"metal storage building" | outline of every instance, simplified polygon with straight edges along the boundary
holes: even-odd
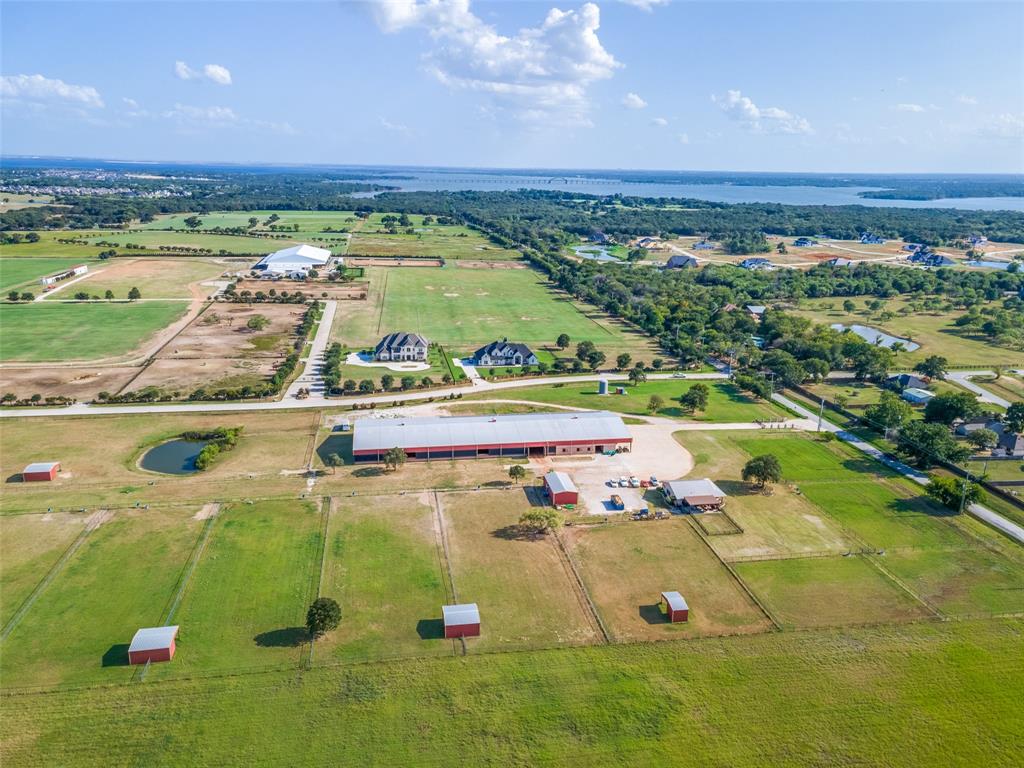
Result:
[[[666,499],[672,504],[678,506],[687,506],[707,510],[720,508],[724,503],[726,495],[714,482],[706,478],[701,480],[684,481],[680,480],[665,482],[663,488]]]
[[[475,637],[480,635],[480,616],[477,603],[466,604],[448,605],[442,607],[444,626],[444,638],[449,639],[468,637]]]
[[[682,595],[677,591],[667,591],[661,593],[661,603],[668,621],[672,623],[688,621],[688,606]]]
[[[135,634],[131,642],[128,653],[129,657],[129,664],[134,665],[156,662],[170,661],[175,653],[175,640],[179,629],[178,625],[139,629]]]
[[[35,462],[26,466],[21,473],[23,482],[51,481],[56,479],[57,474],[60,470],[60,462]]]
[[[570,504],[574,505],[578,503],[578,490],[568,474],[558,471],[551,471],[544,475],[544,484],[553,505],[557,506]]]
[[[355,462],[380,462],[389,449],[400,446],[411,460],[492,457],[506,456],[511,457],[588,454],[630,449],[633,438],[620,416],[608,412],[586,412],[414,418],[409,419],[361,418],[354,421],[353,454]]]

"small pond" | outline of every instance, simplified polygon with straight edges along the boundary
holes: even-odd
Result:
[[[907,339],[890,335],[873,327],[855,324],[849,326],[839,323],[831,324],[831,328],[840,331],[849,330],[871,344],[889,348],[898,343],[902,344],[905,351],[914,351],[920,348],[920,345]]]
[[[601,262],[619,262],[620,260],[610,254],[607,246],[591,244],[574,246],[573,250],[577,256],[586,259]]]
[[[1008,269],[1011,263],[1009,262],[990,260],[973,260],[964,262],[967,266],[985,268],[1004,270]]]
[[[195,462],[198,454],[209,442],[181,439],[177,439],[168,441],[156,446],[145,453],[140,461],[140,466],[144,469],[165,474],[178,475],[184,475],[196,472]]]

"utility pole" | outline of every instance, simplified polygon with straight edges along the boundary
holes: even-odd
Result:
[[[821,399],[819,410],[817,427],[817,431],[820,432],[822,427],[823,411],[824,411],[825,403],[824,396]]]

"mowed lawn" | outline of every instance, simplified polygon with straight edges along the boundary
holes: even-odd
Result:
[[[780,633],[675,642],[592,647],[329,667],[93,689],[6,698],[0,726],[0,755],[5,765],[180,765],[182,754],[196,765],[301,766],[346,765],[449,765],[455,750],[466,765],[652,766],[685,764],[757,768],[768,765],[807,766],[872,765],[902,768],[948,765],[1006,768],[1020,765],[1020,691],[1024,689],[1024,660],[1020,652],[1024,620],[922,623],[892,627]]]
[[[866,558],[855,556],[834,556],[739,563],[735,566],[740,576],[765,603],[776,618],[785,627],[810,627],[882,622],[927,618],[932,615],[924,606],[871,564]]]
[[[84,530],[86,514],[51,513],[14,516],[0,516],[0,627],[4,627],[77,537]]]
[[[667,521],[576,527],[563,532],[568,545],[580,567],[587,589],[615,640],[626,641],[679,638],[766,631],[773,626],[721,563],[683,519],[674,518]],[[667,623],[658,606],[661,591],[680,591],[689,605],[689,620],[684,623]]]
[[[303,647],[309,644],[305,626],[305,613],[315,593],[320,564],[318,556],[321,550],[320,511],[314,503],[292,499],[249,503],[236,502],[220,512],[173,622],[181,626],[175,662],[157,667],[155,676],[172,676],[297,664]]]
[[[154,301],[129,303],[72,303],[38,302],[20,305],[0,304],[0,360],[29,362],[97,359],[125,354],[139,347],[154,334],[179,319],[188,308],[185,301]]]
[[[127,646],[138,628],[162,625],[201,525],[193,517],[194,510],[151,509],[147,510],[121,510],[89,534],[83,544],[35,601],[3,643],[0,665],[4,687],[45,686],[105,682],[126,682],[132,671],[127,665]]]
[[[524,489],[518,486],[506,492],[454,493],[440,495],[448,538],[455,592],[458,602],[477,603],[481,614],[481,636],[467,641],[471,653],[476,652],[569,645],[596,642],[600,637],[597,627],[574,590],[570,574],[552,537],[521,537],[517,531],[519,516],[531,508]]]
[[[573,382],[567,379],[566,383],[509,389],[478,396],[482,398],[527,400],[540,403],[609,411],[640,416],[653,415],[695,421],[720,422],[749,422],[787,418],[787,413],[766,401],[756,399],[742,392],[735,385],[724,381],[710,380],[702,382],[710,389],[707,409],[696,412],[685,411],[678,402],[679,397],[688,391],[697,382],[671,379],[657,379],[634,385],[623,382],[610,382],[613,391],[618,387],[624,387],[625,394],[599,395],[597,382]],[[654,414],[646,409],[652,394],[663,398],[665,405]]]
[[[433,512],[423,495],[336,498],[330,516],[320,594],[338,600],[343,614],[340,627],[317,641],[314,648],[314,662],[361,661],[399,657],[454,653],[452,643],[444,640],[440,606],[450,601],[433,523]]]
[[[352,256],[423,256],[450,259],[489,260],[516,260],[522,257],[518,251],[503,248],[492,243],[481,233],[463,226],[444,226],[432,225],[412,234],[401,233],[395,234],[367,231],[366,227],[352,236],[348,251]]]
[[[43,292],[44,287],[38,282],[39,278],[85,263],[91,267],[90,259],[27,257],[23,258],[0,258],[0,291],[6,294],[12,288],[19,286],[25,291],[29,291],[37,295]]]

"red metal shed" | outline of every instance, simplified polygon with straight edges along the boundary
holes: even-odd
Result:
[[[675,591],[661,592],[661,602],[662,608],[669,622],[684,622],[688,621],[688,606],[685,600],[679,592]]]
[[[179,627],[175,625],[171,626],[139,629],[135,634],[128,651],[129,664],[133,665],[144,664],[148,662],[159,662],[170,661],[175,653],[175,640]]]
[[[465,637],[475,637],[480,635],[480,617],[477,604],[465,604],[442,606],[444,625],[444,635],[446,639]]]
[[[34,462],[25,467],[22,473],[22,478],[23,482],[49,481],[55,480],[61,467],[59,462]]]
[[[574,505],[578,503],[578,490],[569,476],[565,472],[551,471],[544,476],[544,484],[550,496],[553,505],[557,506],[564,505]]]

